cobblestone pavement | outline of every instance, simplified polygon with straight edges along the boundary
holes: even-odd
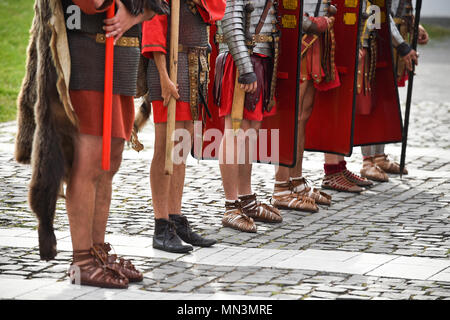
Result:
[[[291,252],[319,252],[322,265],[327,265],[327,254],[366,254],[379,262],[376,267],[379,272],[353,271],[340,265],[327,269],[318,264],[317,268],[291,264],[280,265],[269,259],[259,265],[249,266],[238,263],[229,266],[213,260],[213,255],[203,260],[182,258],[178,255],[162,255],[156,250],[145,255],[132,242],[124,253],[133,258],[136,265],[145,272],[145,282],[133,286],[127,293],[97,289],[72,290],[65,275],[70,261],[70,243],[58,243],[59,254],[56,261],[39,262],[36,238],[11,236],[22,231],[35,233],[36,221],[27,204],[27,190],[30,177],[30,168],[16,163],[13,158],[15,123],[0,124],[0,285],[0,298],[106,298],[195,299],[256,297],[282,299],[450,299],[450,239],[450,134],[450,95],[445,96],[433,101],[418,98],[413,105],[407,159],[409,174],[402,179],[391,175],[389,183],[380,183],[358,195],[332,192],[333,202],[330,207],[321,207],[319,213],[311,214],[283,210],[283,223],[275,225],[257,223],[259,231],[255,234],[241,233],[221,226],[224,203],[219,169],[216,161],[200,161],[190,158],[187,167],[183,212],[189,219],[194,229],[202,234],[215,238],[224,248],[247,248],[262,249],[275,255]],[[129,242],[134,236],[150,247],[154,227],[149,184],[149,167],[152,154],[153,126],[148,124],[142,136],[146,149],[139,154],[127,148],[121,168],[114,181],[113,199],[107,234],[112,237],[121,236],[114,246]],[[272,192],[274,167],[256,164],[254,168],[253,186],[261,200],[268,201]],[[321,153],[306,153],[305,175],[316,186],[320,186],[323,174]],[[61,234],[68,235],[68,223],[63,201],[59,200],[54,228]],[[350,169],[358,173],[362,161],[359,148],[355,148],[353,157],[347,159]],[[400,152],[400,145],[389,145],[386,151],[398,160]],[[408,259],[405,263],[392,266],[387,262],[393,259]],[[7,290],[16,286],[14,281],[21,281],[22,291]],[[402,275],[402,268],[418,272]],[[426,68],[433,62],[425,61],[420,67]],[[421,56],[426,58],[426,50],[422,50]]]

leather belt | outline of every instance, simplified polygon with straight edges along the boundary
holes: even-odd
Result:
[[[140,46],[139,42],[139,38],[135,37],[122,37],[117,40],[115,45],[117,46],[126,47],[138,47]],[[84,33],[87,35],[92,38],[94,38],[97,43],[105,44],[106,42],[106,36],[105,34],[97,33],[96,35],[87,33]]]
[[[207,50],[208,48],[207,46],[203,47],[190,46],[186,46],[182,44],[179,44],[178,47],[178,52],[188,53],[194,51],[198,52],[199,53]]]
[[[246,45],[250,45],[253,43],[268,43],[273,42],[273,37],[272,35],[262,34],[252,35],[252,41],[246,41]],[[216,34],[215,39],[216,43],[226,43],[222,34]]]

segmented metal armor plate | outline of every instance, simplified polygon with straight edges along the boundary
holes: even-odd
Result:
[[[203,20],[199,14],[194,14],[190,11],[189,7],[185,1],[180,1],[180,19],[179,42],[184,48],[197,47],[208,48],[209,36],[207,30],[207,25]],[[190,102],[190,86],[188,68],[188,57],[187,53],[183,51],[178,53],[178,79],[180,99],[178,100],[185,102]],[[149,92],[149,101],[162,100],[159,74],[155,63],[152,58],[149,61],[147,76]],[[170,45],[170,24],[168,27],[167,52],[170,52],[169,43]]]
[[[391,0],[391,13],[394,18],[402,18],[406,16],[413,7],[412,0]]]
[[[228,0],[224,17],[218,24],[218,34],[223,34],[225,42],[219,45],[219,52],[222,53],[229,51],[241,75],[253,72],[253,68],[250,60],[250,56],[246,42],[246,35],[247,38],[255,35],[255,31],[265,7],[267,0]],[[276,13],[276,9],[272,6],[268,13],[260,32],[259,35],[264,35],[271,36],[277,32],[276,25],[277,20]],[[269,56],[273,56],[273,46],[272,42],[256,42],[252,52]],[[250,15],[250,23],[247,27],[247,22],[245,8],[247,4],[253,5],[254,9]],[[245,34],[248,30],[248,35]]]

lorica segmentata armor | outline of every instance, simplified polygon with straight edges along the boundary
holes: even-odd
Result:
[[[237,67],[240,75],[246,75],[254,73],[253,67],[249,56],[253,53],[261,54],[270,57],[274,56],[273,40],[278,35],[276,9],[271,0],[231,0],[227,2],[226,12],[223,19],[218,24],[218,34],[224,37],[219,46],[219,53],[230,52]],[[272,5],[264,18],[263,14],[266,3],[270,1]],[[240,83],[249,83],[257,80],[252,77],[246,79],[240,78]],[[249,9],[251,4],[253,10]]]

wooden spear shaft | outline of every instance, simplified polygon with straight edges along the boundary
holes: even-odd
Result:
[[[179,30],[180,0],[171,0],[171,10],[170,33],[171,31],[170,40],[170,79],[175,85],[177,81],[178,58]],[[172,96],[169,101],[168,107],[167,118],[166,144],[165,165],[165,175],[172,175],[173,171],[173,150],[174,146],[173,135],[175,130],[176,112],[176,99]]]
[[[102,156],[102,169],[106,171],[110,170],[111,139],[112,121],[112,109],[113,87],[113,75],[114,53],[114,38],[110,37],[106,39],[105,50],[105,66],[104,89],[104,101],[103,124],[103,133]],[[114,17],[115,13],[115,3],[114,1],[107,11],[107,18],[109,19]]]

